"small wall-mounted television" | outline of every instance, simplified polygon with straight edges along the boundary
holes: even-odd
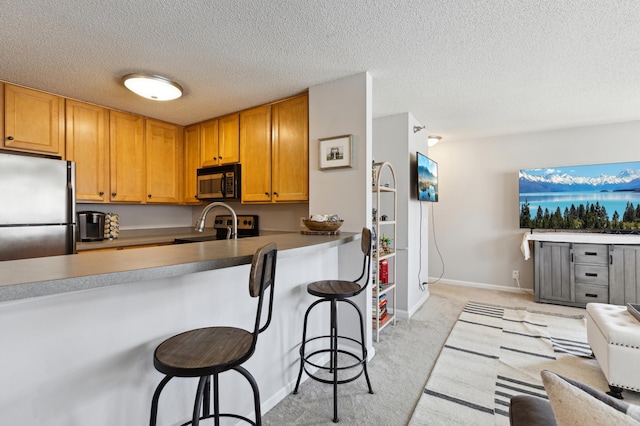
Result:
[[[519,179],[520,228],[541,229],[594,230],[613,232],[636,232],[640,227],[640,161],[619,163],[599,164],[519,170]]]
[[[416,168],[417,176],[417,197],[419,201],[424,201],[437,202],[439,197],[438,186],[438,164],[434,161],[423,154],[417,151],[417,164]]]

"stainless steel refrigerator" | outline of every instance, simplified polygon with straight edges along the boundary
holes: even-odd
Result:
[[[75,163],[67,161],[23,155],[0,153],[0,261],[49,256],[69,254],[75,253],[76,236],[75,213]]]

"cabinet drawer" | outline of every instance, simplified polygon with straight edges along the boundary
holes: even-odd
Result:
[[[593,285],[576,284],[575,289],[575,301],[579,303],[589,303],[593,302],[600,303],[608,303],[608,287]]]
[[[608,286],[609,278],[609,271],[608,266],[600,266],[580,264],[575,264],[575,283],[586,284]]]
[[[574,244],[574,262],[576,263],[600,264],[604,265],[608,264],[608,245],[590,244]]]

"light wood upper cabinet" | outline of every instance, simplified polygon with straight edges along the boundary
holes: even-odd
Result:
[[[308,201],[308,98],[306,94],[285,101],[255,108],[242,112],[240,119],[241,162],[242,166],[242,203],[287,203]]]
[[[219,156],[220,164],[225,164],[236,163],[240,161],[239,146],[239,113],[235,113],[219,118],[218,131],[219,136],[218,140],[219,148]]]
[[[240,112],[240,138],[242,171],[241,192],[242,202],[270,202],[272,198],[271,187],[271,158],[272,154],[271,133],[271,106],[267,105]]]
[[[308,201],[309,196],[308,185],[309,168],[308,163],[308,96],[304,95],[281,102],[272,105],[272,180],[273,202],[289,202]]]
[[[168,203],[177,204],[180,200],[180,179],[182,167],[182,140],[183,128],[176,125],[150,119],[147,119],[145,137],[146,163],[146,184],[147,196],[146,203]]]
[[[218,120],[214,119],[197,125],[199,128],[199,135],[201,143],[200,152],[200,163],[202,167],[211,166],[216,166],[220,164],[219,156],[218,129]]]
[[[76,201],[103,202],[109,202],[109,157],[108,134],[108,110],[102,107],[71,100],[66,100],[66,159],[76,162]]]
[[[184,134],[184,166],[183,181],[184,195],[183,199],[186,204],[201,203],[197,198],[197,180],[196,176],[197,170],[200,166],[200,149],[201,125],[193,125],[186,128]]]
[[[110,112],[110,139],[109,143],[110,151],[110,201],[115,202],[143,203],[145,198],[145,161],[144,118],[136,115],[114,111]]]
[[[46,93],[9,84],[5,84],[4,97],[4,134],[2,146],[6,149],[35,152],[56,155],[64,159],[64,98]]]
[[[205,122],[200,124],[201,138],[201,163],[202,167],[236,163],[240,162],[239,147],[239,114],[235,113]]]

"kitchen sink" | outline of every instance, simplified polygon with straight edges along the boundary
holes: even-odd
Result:
[[[213,241],[218,240],[223,240],[227,238],[216,235],[202,235],[204,236],[199,236],[180,238],[175,239],[174,242],[175,244],[179,244],[199,242]],[[245,238],[255,236],[253,235],[238,235],[237,238]]]

